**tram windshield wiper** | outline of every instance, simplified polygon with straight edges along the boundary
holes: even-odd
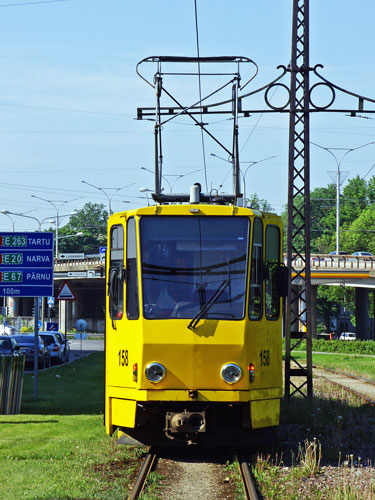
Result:
[[[201,319],[209,310],[215,303],[225,289],[229,284],[230,280],[228,279],[222,282],[214,293],[208,301],[204,304],[203,304],[198,312],[191,321],[188,326],[189,329],[193,331]]]

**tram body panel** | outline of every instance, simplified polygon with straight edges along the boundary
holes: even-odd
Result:
[[[109,244],[106,270],[108,283],[106,331],[106,430],[111,434],[117,426],[122,431],[128,429],[145,429],[138,436],[148,436],[149,428],[144,427],[145,413],[165,412],[181,403],[180,412],[202,407],[202,403],[223,405],[224,414],[232,405],[241,405],[245,426],[256,429],[278,425],[282,393],[281,348],[281,299],[275,301],[269,262],[267,273],[263,270],[267,252],[264,246],[268,225],[279,230],[278,250],[271,250],[271,263],[281,260],[281,223],[278,217],[237,207],[176,205],[149,207],[111,216],[109,223]],[[221,368],[228,363],[239,366],[243,374],[236,383],[227,383],[221,375]],[[146,367],[150,364],[162,364],[165,370],[164,377],[156,383],[146,379]],[[200,309],[208,304],[211,309],[199,318]],[[212,410],[220,414],[220,406]],[[156,304],[158,295],[164,299]],[[169,223],[172,229],[163,231]],[[262,279],[253,277],[259,272]],[[173,300],[165,292],[172,292]],[[199,227],[199,249],[197,244]]]

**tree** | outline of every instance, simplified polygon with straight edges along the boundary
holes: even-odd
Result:
[[[247,206],[249,206],[253,209],[260,210],[268,212],[272,212],[272,207],[270,203],[267,200],[259,198],[259,196],[255,193],[249,196],[245,201]]]
[[[82,209],[76,211],[77,215],[71,215],[68,223],[59,230],[59,236],[75,234],[82,231],[84,236],[72,238],[62,238],[59,241],[59,248],[61,252],[76,252],[88,254],[99,254],[99,246],[106,246],[107,236],[107,222],[108,214],[104,207],[104,204],[100,204],[87,202]]]

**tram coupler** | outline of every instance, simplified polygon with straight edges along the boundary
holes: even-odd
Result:
[[[189,412],[185,410],[182,412],[177,413],[175,412],[166,412],[166,421],[165,432],[168,437],[171,437],[170,434],[175,434],[182,433],[187,434],[201,432],[206,432],[206,422],[205,411],[199,412]]]

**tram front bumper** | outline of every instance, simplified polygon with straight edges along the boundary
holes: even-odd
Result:
[[[279,425],[280,401],[283,394],[282,387],[274,388],[247,391],[169,390],[141,390],[121,388],[109,388],[106,409],[106,419],[107,433],[112,434],[116,427],[134,428],[140,426],[142,421],[149,415],[154,415],[152,421],[161,427],[169,428],[171,433],[188,432],[205,432],[208,428],[205,407],[226,408],[235,407],[240,408],[243,415],[241,425],[254,429]]]

